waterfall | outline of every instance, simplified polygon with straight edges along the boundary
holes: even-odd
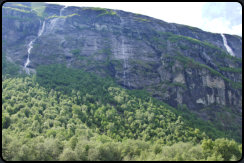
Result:
[[[52,32],[54,28],[55,27],[57,22],[60,18],[58,17],[53,19],[52,19],[50,23],[51,28],[50,26],[50,28]],[[63,13],[64,9],[68,7],[69,6],[64,6],[64,7],[60,9],[59,16],[63,16]]]
[[[24,65],[24,68],[27,74],[30,74],[30,71],[28,67],[31,61],[30,62],[30,57],[31,51],[33,47],[33,44],[36,40],[37,39],[42,35],[45,29],[45,21],[44,21],[40,29],[39,29],[37,37],[30,41],[30,42],[27,47],[28,48],[27,50],[28,54],[27,55],[27,59]],[[55,27],[57,20],[61,19],[59,18],[54,18],[53,20],[52,18],[50,25],[51,23],[51,30]],[[60,12],[60,16],[62,16],[64,9],[68,7],[69,6],[63,6],[65,7],[61,8]],[[41,25],[41,20],[40,23]]]
[[[235,56],[235,55],[230,47],[228,46],[226,38],[222,32],[221,34],[223,41],[225,47],[230,55]]]
[[[64,6],[60,11],[60,16],[64,16],[62,14],[62,12],[65,11],[63,10],[69,6]]]
[[[40,31],[39,29],[38,36],[39,37],[40,37],[44,31],[45,25],[45,20],[42,25],[42,27]]]
[[[124,42],[124,38],[122,38],[122,48],[123,62],[123,73],[124,87],[126,83],[127,80],[128,83],[129,88],[130,86],[130,82],[129,82],[127,77],[126,76],[127,64],[128,60],[126,59],[125,50]]]
[[[127,66],[126,65],[125,57],[124,48],[124,40],[122,37],[122,48],[123,62],[123,75],[124,85],[125,87],[126,75],[125,70]]]
[[[130,87],[130,83],[127,78],[126,76],[127,64],[128,60],[125,58],[127,58],[125,52],[126,47],[125,46],[124,42],[124,38],[122,30],[121,29],[122,40],[121,49],[122,47],[123,62],[123,82],[125,87],[126,81],[128,82],[128,86]],[[122,17],[120,17],[121,21],[121,25],[123,29],[124,23],[124,19],[123,21]]]
[[[38,34],[38,36],[32,40],[30,42],[27,47],[27,59],[24,65],[24,68],[27,74],[30,74],[30,71],[28,67],[30,63],[30,57],[31,51],[33,47],[33,44],[36,40],[38,38],[43,34],[45,27],[45,20],[42,25],[41,29],[39,29]]]
[[[30,55],[31,50],[33,47],[33,42],[36,40],[32,40],[28,45],[28,51],[27,49],[28,55],[28,56],[27,60],[25,64],[25,66],[26,68],[29,63],[30,62],[29,57],[29,53]]]

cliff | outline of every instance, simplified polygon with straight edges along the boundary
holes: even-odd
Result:
[[[110,76],[114,78],[116,82],[128,89],[144,89],[149,92],[152,96],[165,102],[174,107],[182,108],[186,106],[205,120],[217,121],[222,126],[232,128],[234,123],[238,124],[238,129],[241,133],[240,126],[241,122],[242,106],[242,38],[234,35],[212,33],[193,27],[166,22],[146,16],[122,11],[99,8],[69,7],[40,3],[34,3],[5,3],[3,7],[2,35],[3,49],[8,60],[21,66],[31,72],[35,72],[35,69],[40,65],[59,63],[72,67],[90,72],[94,72],[101,76]],[[234,57],[229,53],[228,46],[233,51]],[[224,40],[224,38],[227,42],[227,46]],[[26,61],[29,56],[29,62]]]

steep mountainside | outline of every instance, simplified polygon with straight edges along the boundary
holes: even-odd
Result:
[[[22,72],[35,72],[38,66],[60,63],[70,67],[84,70],[88,72],[93,72],[103,77],[106,76],[112,77],[118,84],[128,89],[142,89],[147,91],[154,97],[174,107],[181,108],[188,108],[204,120],[209,120],[213,122],[223,130],[238,131],[237,135],[241,138],[242,107],[242,38],[234,35],[209,33],[197,28],[166,22],[138,14],[129,13],[125,11],[96,8],[65,7],[63,6],[40,3],[5,3],[2,10],[2,30],[3,51],[8,61],[23,66]],[[229,51],[232,50],[233,54]]]

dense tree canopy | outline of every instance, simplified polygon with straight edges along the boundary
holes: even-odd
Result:
[[[240,160],[242,152],[242,146],[234,140],[226,139],[224,133],[214,128],[203,127],[207,123],[200,122],[196,119],[188,119],[179,111],[167,105],[152,98],[143,91],[126,90],[115,84],[112,79],[99,77],[93,74],[85,72],[81,70],[70,69],[60,65],[53,65],[49,66],[42,66],[37,69],[37,74],[30,77],[25,76],[19,77],[15,77],[9,76],[2,79],[2,155],[5,160],[115,160]],[[196,125],[189,125],[194,122]]]

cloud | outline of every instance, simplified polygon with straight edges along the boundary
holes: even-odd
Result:
[[[242,24],[238,24],[240,25],[232,26],[231,30],[233,33],[231,34],[236,34],[240,36],[242,36]]]
[[[208,2],[210,3],[205,3],[202,8],[202,16],[203,24],[201,25],[203,29],[209,31],[217,33],[222,33],[235,34],[241,36],[242,36],[242,8],[240,4],[236,2]]]
[[[202,19],[204,20],[203,23],[202,28],[212,32],[215,33],[224,33],[240,35],[241,37],[242,33],[242,24],[236,25],[235,26],[231,25],[230,26],[231,22],[226,20],[226,19],[222,17],[223,18],[217,18],[209,20],[210,19]]]
[[[202,15],[204,18],[213,19],[217,18],[222,17],[231,22],[231,25],[237,25],[242,23],[242,19],[241,6],[239,3],[235,2],[211,2],[209,3],[205,3],[203,6],[202,11]]]

